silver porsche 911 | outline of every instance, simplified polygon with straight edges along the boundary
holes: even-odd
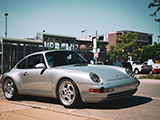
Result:
[[[131,71],[128,69],[113,66],[101,65],[93,65],[89,64],[86,60],[74,51],[58,50],[60,51],[47,51],[37,52],[29,55],[25,57],[19,62],[15,66],[15,67],[1,77],[2,88],[6,99],[11,100],[16,99],[19,95],[23,94],[41,96],[51,97],[56,98],[66,107],[77,107],[81,103],[85,103],[89,102],[91,103],[95,103],[107,100],[115,99],[130,96],[134,94],[137,90],[140,83]]]

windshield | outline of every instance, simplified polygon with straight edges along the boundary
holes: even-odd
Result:
[[[140,61],[134,61],[133,64],[140,65],[141,64]]]
[[[153,60],[154,63],[160,63],[159,60]]]
[[[46,53],[46,58],[48,63],[50,67],[53,67],[65,65],[76,64],[87,63],[87,60],[86,60],[77,53],[72,51],[54,51],[52,52]]]

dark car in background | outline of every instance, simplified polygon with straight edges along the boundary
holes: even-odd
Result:
[[[116,61],[118,62],[113,62],[114,67],[115,66],[124,67],[130,69],[132,72],[132,66],[129,62],[121,61]]]

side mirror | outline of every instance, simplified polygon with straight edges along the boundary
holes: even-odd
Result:
[[[45,65],[42,63],[40,63],[36,65],[35,68],[40,69],[46,69]]]

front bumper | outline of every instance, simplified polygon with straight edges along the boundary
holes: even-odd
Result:
[[[160,73],[160,69],[156,69],[152,68],[153,73]]]
[[[85,85],[81,86],[81,97],[83,102],[88,103],[95,103],[108,100],[116,99],[125,97],[133,95],[137,90],[139,85],[140,84],[138,80],[135,80],[131,82],[125,82],[129,80],[127,79],[123,79],[125,80],[120,80],[110,81],[108,84],[104,85]],[[97,89],[101,89],[114,88],[114,91],[108,92],[102,91],[104,92],[97,93],[93,93],[89,92],[90,87],[91,88]]]

